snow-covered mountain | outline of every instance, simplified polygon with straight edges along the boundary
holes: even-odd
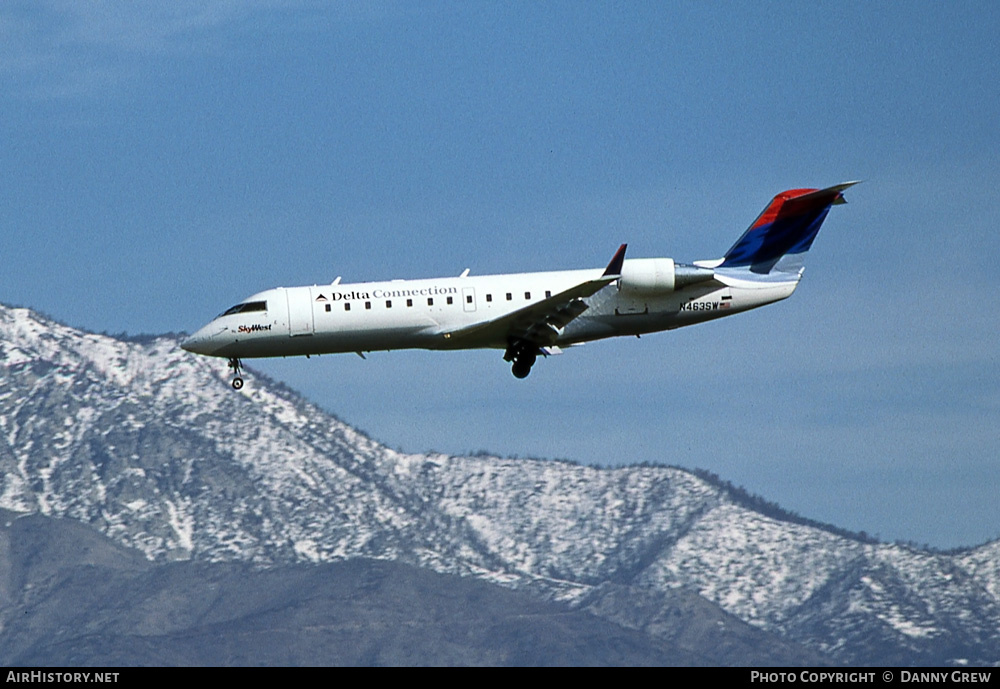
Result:
[[[399,453],[377,443],[286,388],[259,375],[239,393],[230,389],[222,362],[184,353],[173,336],[123,339],[83,332],[51,321],[27,309],[0,307],[0,508],[76,519],[155,560],[243,561],[268,566],[298,562],[327,562],[360,557],[395,560],[445,573],[475,577],[588,609],[617,622],[669,638],[659,597],[684,592],[714,604],[753,627],[802,643],[838,663],[1000,663],[1000,541],[951,555],[855,539],[830,529],[757,512],[725,485],[670,467],[591,468],[562,462]]]

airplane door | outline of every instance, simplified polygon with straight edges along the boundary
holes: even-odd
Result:
[[[462,293],[463,307],[466,312],[472,312],[476,311],[476,305],[474,287],[462,287]]]
[[[285,290],[287,299],[289,335],[293,337],[297,336],[312,335],[314,331],[313,309],[309,288],[290,288]]]

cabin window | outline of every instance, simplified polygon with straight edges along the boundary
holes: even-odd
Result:
[[[332,308],[333,307],[329,304],[326,304],[325,307],[325,311],[327,312],[331,312]]]
[[[472,304],[473,300],[472,296],[470,295],[466,295],[466,303],[468,304]]]
[[[546,290],[545,292],[545,296],[546,298],[550,298],[552,296],[550,290]]]
[[[349,311],[351,310],[351,306],[350,302],[345,302],[344,307],[345,307],[345,311]]]
[[[387,300],[386,303],[386,308],[391,308],[392,306],[392,302],[391,300]]]
[[[267,310],[266,301],[257,301],[238,304],[228,309],[220,315],[222,316],[233,315],[231,314],[254,312],[262,312]]]
[[[492,296],[491,294],[487,294],[486,297],[486,302],[492,302]]]
[[[452,305],[453,303],[453,297],[449,296],[448,298],[447,296],[447,303],[448,305]]]
[[[530,292],[525,292],[525,300],[530,300],[531,296],[530,297]]]
[[[507,301],[511,301],[512,299],[512,293],[508,293],[510,292],[506,293],[506,299]]]
[[[428,306],[433,306],[433,298],[428,298],[427,302],[428,304]]]
[[[365,308],[369,310],[371,309],[371,303],[370,301],[366,301],[365,304]]]
[[[412,299],[407,299],[406,302],[407,307],[411,307],[413,306],[413,302]]]

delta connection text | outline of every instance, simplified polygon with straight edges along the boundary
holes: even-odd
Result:
[[[804,670],[796,672],[778,671],[761,671],[751,670],[750,682],[773,683],[817,683],[834,682],[839,683],[890,682],[897,681],[903,683],[986,683],[991,681],[991,672],[979,672],[964,670],[942,671],[910,671],[906,670],[877,672],[871,671],[822,671]]]
[[[444,287],[432,286],[427,288],[411,289],[375,289],[371,291],[360,291],[354,290],[345,292],[333,291],[330,300],[334,301],[409,297],[414,296],[431,296],[453,294],[457,294],[458,290],[454,287]]]

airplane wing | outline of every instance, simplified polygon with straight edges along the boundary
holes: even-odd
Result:
[[[621,272],[627,245],[622,244],[600,278],[586,281],[543,300],[489,321],[445,332],[443,336],[447,342],[446,347],[463,348],[473,346],[487,346],[506,347],[514,340],[543,347],[553,345],[565,327],[589,307],[583,300],[621,277]]]

